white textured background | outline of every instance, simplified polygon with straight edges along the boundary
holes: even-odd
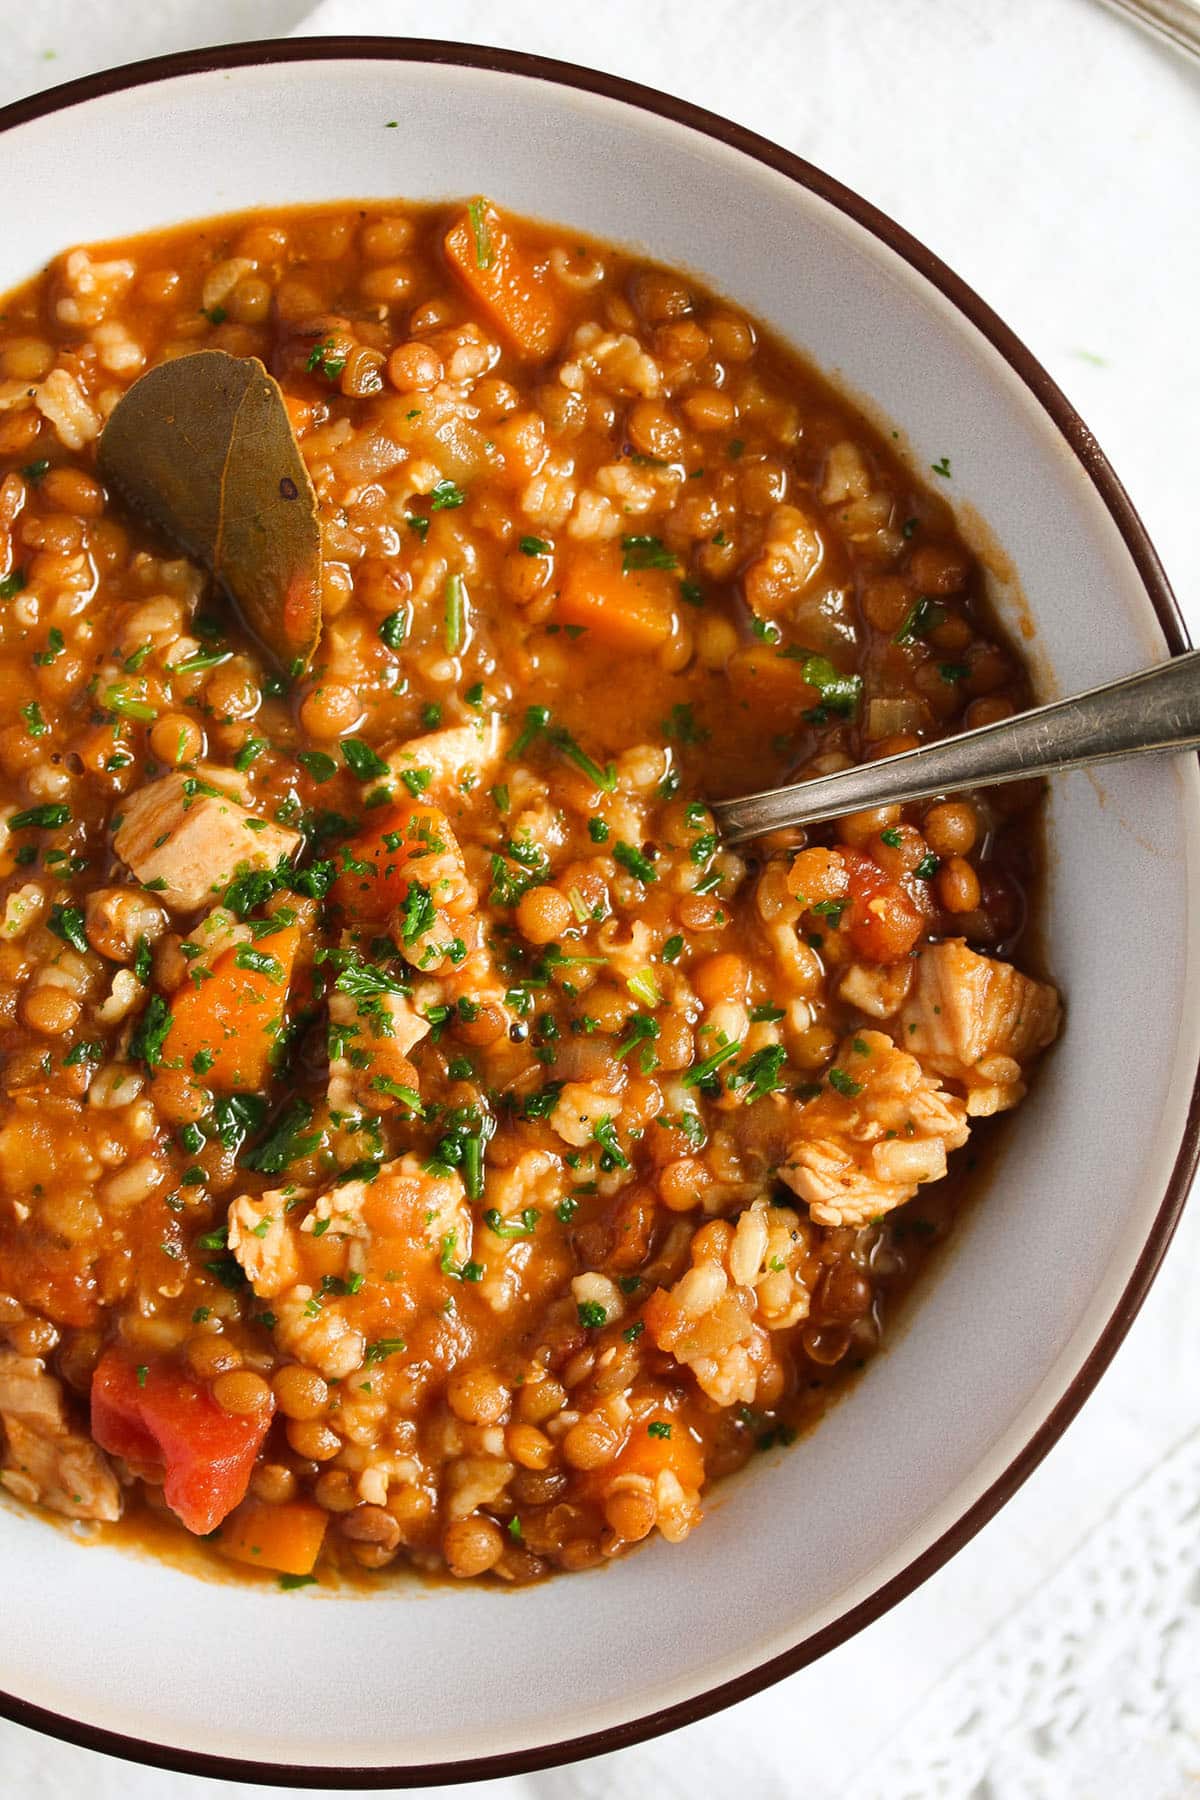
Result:
[[[395,0],[325,0],[311,27],[493,42],[598,66],[674,92],[738,119],[817,162],[896,216],[979,289],[1046,364],[1091,425],[1142,512],[1196,636],[1200,636],[1200,460],[1196,453],[1200,390],[1200,230],[1200,71],[1086,0],[591,0],[440,0],[436,8]],[[1195,1427],[1200,1406],[1200,1309],[1194,1302],[1200,1211],[1193,1206],[1148,1304],[1091,1403],[1019,1495],[961,1555],[891,1614],[817,1665],[743,1706],[668,1739],[577,1768],[469,1789],[492,1800],[600,1800],[600,1796],[701,1800],[742,1790],[756,1800],[839,1800],[848,1793],[900,1800],[888,1748],[903,1722],[1061,1570],[1090,1530]],[[0,101],[121,61],[185,47],[310,28],[303,0],[6,0],[0,34]],[[0,1795],[12,1800],[178,1800],[237,1795],[235,1786],[133,1768],[0,1724]],[[1113,1767],[1083,1794],[1046,1767],[1036,1793],[1057,1800],[1181,1800],[1186,1789],[1167,1751],[1141,1764],[1135,1784]],[[1023,1800],[1036,1790],[1004,1783],[991,1793]]]

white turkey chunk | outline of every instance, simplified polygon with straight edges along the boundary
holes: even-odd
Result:
[[[431,1026],[406,996],[387,992],[364,999],[335,990],[329,996],[329,1105],[335,1113],[381,1112],[397,1107],[412,1112],[411,1098],[406,1105],[404,1095],[416,1096],[419,1077],[407,1054],[428,1035]]]
[[[70,1429],[60,1382],[46,1372],[39,1359],[22,1357],[10,1350],[0,1349],[0,1484],[17,1498],[74,1518],[113,1522],[122,1515],[121,1490],[104,1453],[86,1436]]]
[[[140,882],[159,893],[164,904],[174,910],[194,912],[242,871],[272,869],[280,860],[293,858],[300,842],[298,833],[254,817],[230,792],[230,772],[201,765],[191,774],[176,772],[134,792],[124,803],[122,820],[114,835],[114,849]]]
[[[425,1310],[444,1307],[449,1279],[447,1268],[470,1258],[473,1219],[459,1175],[430,1175],[421,1156],[411,1153],[384,1164],[371,1175],[339,1180],[318,1196],[305,1195],[306,1213],[296,1206],[287,1228],[300,1250],[319,1237],[325,1252],[340,1251],[340,1288],[315,1290],[308,1279],[290,1287],[274,1301],[276,1345],[288,1355],[317,1369],[328,1378],[344,1379],[362,1363],[368,1342],[359,1322],[374,1317],[382,1286],[386,1285],[387,1314],[392,1333],[402,1333],[406,1322]],[[387,1272],[381,1283],[373,1258],[379,1255]]]
[[[895,1037],[929,1070],[965,1089],[967,1115],[986,1116],[1014,1106],[1025,1095],[1022,1068],[1053,1041],[1060,1027],[1061,1009],[1056,989],[1023,974],[1010,964],[976,953],[961,940],[947,940],[922,950],[916,959],[915,978],[895,1026]]]
[[[880,1020],[893,1016],[901,1006],[911,986],[913,965],[909,958],[893,964],[885,965],[851,963],[847,966],[838,983],[838,997],[865,1015]]]
[[[461,786],[472,790],[488,785],[500,754],[501,742],[499,721],[494,713],[486,717],[440,730],[410,740],[393,750],[388,757],[389,766],[398,778],[417,772],[427,773],[430,778],[420,796],[444,799]]]
[[[969,1134],[965,1103],[923,1072],[919,1063],[880,1032],[864,1031],[844,1041],[819,1097],[795,1111],[797,1133],[777,1171],[784,1182],[808,1204],[812,1219],[822,1225],[860,1227],[913,1198],[919,1184],[944,1177],[948,1152],[964,1144]]]
[[[289,1204],[295,1209],[297,1190],[270,1190],[258,1196],[242,1196],[234,1199],[229,1208],[227,1244],[256,1295],[265,1298],[274,1298],[295,1284],[299,1277],[300,1269],[294,1231],[289,1219]]]
[[[715,1220],[696,1234],[691,1247],[692,1265],[669,1290],[656,1290],[646,1308],[646,1326],[651,1341],[689,1370],[704,1393],[719,1406],[754,1403],[762,1376],[772,1361],[769,1333],[793,1328],[808,1316],[810,1301],[808,1257],[812,1235],[810,1226],[792,1210],[758,1198],[734,1220]]]

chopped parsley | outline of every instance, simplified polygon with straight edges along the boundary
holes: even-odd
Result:
[[[562,755],[590,779],[598,788],[607,793],[615,792],[617,784],[617,770],[611,761],[602,769],[582,748],[571,734],[561,727],[554,727],[549,730],[549,740]]]
[[[478,269],[485,270],[493,266],[494,254],[485,208],[486,203],[481,197],[469,202],[468,212],[474,245],[475,262]]]
[[[723,1064],[738,1053],[742,1047],[740,1041],[732,1041],[721,1046],[707,1057],[684,1072],[681,1079],[684,1086],[704,1086]]]
[[[240,772],[246,772],[261,753],[268,747],[267,740],[259,737],[250,736],[239,750],[234,758],[234,768]]]
[[[455,509],[462,506],[466,502],[467,495],[456,483],[448,478],[443,478],[434,486],[429,497],[431,511]]]
[[[315,345],[310,352],[305,365],[307,372],[319,374],[332,382],[339,378],[346,366],[346,357],[337,353],[333,337],[329,336]]]
[[[453,573],[447,577],[445,588],[445,610],[444,617],[446,654],[453,656],[458,654],[464,646],[466,626],[466,599],[465,588],[461,574]]]
[[[611,1116],[605,1115],[593,1127],[593,1139],[601,1148],[600,1164],[603,1170],[630,1168],[629,1160],[622,1149],[616,1134],[615,1123]]]
[[[526,710],[524,726],[508,752],[508,759],[513,760],[522,754],[534,740],[546,729],[551,717],[550,709],[543,705],[531,705]]]
[[[732,1089],[746,1088],[745,1100],[752,1102],[780,1089],[785,1085],[779,1074],[786,1059],[785,1046],[775,1044],[762,1047],[729,1075],[726,1085]]]
[[[855,1098],[862,1092],[863,1084],[854,1080],[847,1072],[836,1066],[829,1069],[827,1078],[830,1086],[841,1095],[848,1098]]]
[[[615,860],[630,873],[645,884],[649,885],[656,880],[656,873],[652,862],[641,850],[623,840],[617,840],[612,853]]]
[[[945,608],[936,600],[923,596],[917,599],[909,609],[893,640],[898,645],[910,644],[923,638],[945,620]]]
[[[650,1046],[660,1036],[660,1026],[657,1020],[642,1014],[635,1014],[628,1020],[628,1034],[615,1051],[616,1059],[621,1060],[639,1045],[643,1046],[640,1061],[643,1073],[650,1073],[658,1060]]]
[[[802,664],[802,677],[807,684],[817,689],[820,696],[820,708],[825,711],[847,717],[855,711],[861,696],[863,683],[860,675],[842,675],[825,656],[811,654],[804,656]]]
[[[48,633],[46,650],[34,652],[33,661],[37,666],[48,666],[54,663],[65,648],[65,641],[62,632],[56,627],[51,627]]]
[[[397,609],[383,619],[378,628],[378,636],[387,649],[398,650],[406,639],[408,628],[408,615],[406,609]]]
[[[665,548],[661,540],[655,536],[635,534],[622,536],[622,574],[650,569],[673,570],[678,567],[678,560],[674,553]]]
[[[292,1163],[311,1154],[321,1143],[321,1131],[310,1131],[314,1109],[308,1101],[296,1095],[288,1103],[277,1119],[267,1138],[243,1158],[245,1166],[263,1173],[278,1174]]]
[[[157,716],[155,708],[148,701],[128,695],[125,684],[115,684],[109,686],[104,693],[103,704],[108,711],[136,722],[152,722]]]
[[[275,984],[282,984],[284,980],[284,968],[277,958],[269,953],[241,943],[235,950],[234,959],[235,966],[244,970],[262,975]]]
[[[83,910],[72,905],[59,903],[52,906],[48,920],[49,928],[63,941],[81,953],[86,954],[90,947],[85,933]]]
[[[139,1019],[129,1043],[129,1054],[132,1059],[142,1061],[151,1072],[158,1068],[162,1061],[164,1043],[173,1022],[173,1016],[162,996],[155,994],[150,999]]]
[[[50,803],[16,812],[8,819],[8,826],[10,831],[29,828],[52,829],[68,823],[72,817],[70,807],[63,803]]]
[[[186,674],[205,671],[221,665],[231,658],[232,652],[227,649],[214,648],[195,652],[174,665],[174,673]]]
[[[335,777],[338,771],[338,765],[334,758],[326,752],[314,750],[306,750],[298,753],[298,761],[317,785],[322,785]]]
[[[341,741],[340,748],[345,762],[355,776],[361,781],[373,780],[390,774],[390,767],[373,748],[357,737],[349,737]]]
[[[536,1208],[528,1207],[514,1217],[505,1219],[496,1208],[489,1208],[483,1213],[484,1222],[495,1235],[503,1239],[514,1239],[532,1236],[536,1230],[539,1214]]]

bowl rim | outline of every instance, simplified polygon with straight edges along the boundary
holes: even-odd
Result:
[[[1161,562],[1136,509],[1093,435],[1061,389],[1024,343],[965,281],[889,215],[816,166],[772,141],[703,107],[618,76],[537,54],[437,39],[347,35],[253,40],[167,54],[114,67],[27,96],[0,108],[0,133],[89,101],[180,77],[244,68],[328,61],[389,61],[446,65],[546,82],[614,101],[699,133],[781,174],[849,217],[928,280],[992,345],[1035,398],[1086,473],[1125,543],[1173,656],[1192,645]],[[1091,1350],[1058,1402],[988,1489],[932,1544],[864,1600],[786,1651],[723,1683],[623,1724],[518,1751],[445,1762],[335,1769],[246,1759],[180,1749],[81,1722],[0,1691],[0,1716],[68,1743],[152,1767],[234,1781],[308,1788],[338,1786],[362,1789],[445,1785],[531,1772],[619,1750],[710,1716],[798,1671],[879,1618],[936,1572],[1001,1509],[1056,1443],[1102,1376],[1140,1309],[1175,1230],[1200,1159],[1200,1066],[1194,1075],[1186,1120],[1165,1193],[1129,1280]]]

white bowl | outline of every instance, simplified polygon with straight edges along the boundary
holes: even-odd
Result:
[[[618,1747],[741,1698],[837,1644],[912,1589],[976,1531],[1030,1472],[1089,1393],[1135,1313],[1166,1245],[1195,1164],[1200,1126],[1197,866],[1200,810],[1195,758],[1063,778],[1053,788],[1046,938],[1051,966],[1067,997],[1068,1027],[1008,1138],[1000,1165],[893,1345],[810,1440],[731,1483],[686,1546],[657,1543],[609,1568],[515,1593],[385,1582],[372,1599],[213,1584],[111,1548],[85,1549],[28,1512],[0,1512],[0,1685],[10,1717],[80,1742],[172,1768],[278,1782],[368,1786],[497,1774]],[[0,290],[66,246],[243,207],[354,197],[440,197],[486,190],[505,205],[636,246],[689,269],[772,324],[903,431],[917,469],[950,455],[952,498],[978,510],[1019,573],[1043,685],[1082,689],[1185,647],[1185,635],[1151,546],[1117,480],[1079,419],[1022,345],[933,255],[832,179],[735,125],[623,81],[517,55],[440,44],[324,39],[201,51],[95,77],[14,105],[3,114],[6,188],[23,216],[0,244]],[[1019,595],[1001,586],[998,602],[1016,624]]]

